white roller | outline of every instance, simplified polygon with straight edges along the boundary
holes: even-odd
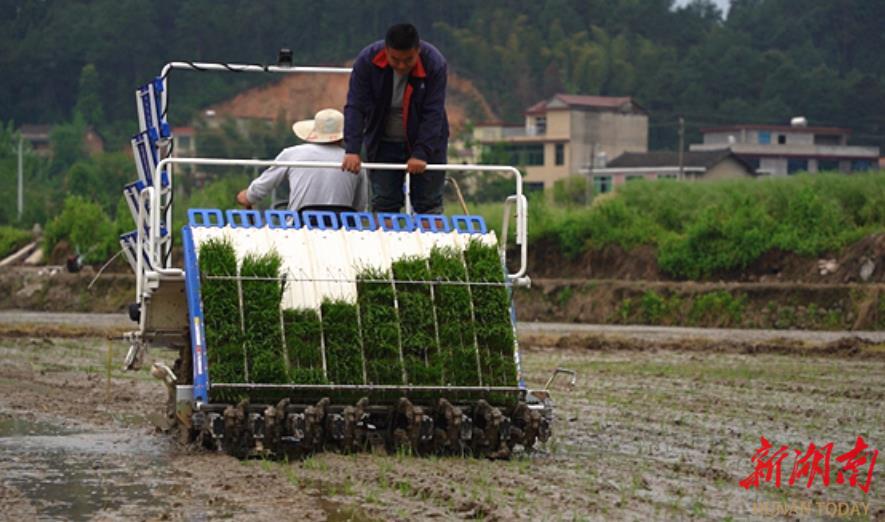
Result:
[[[356,299],[356,285],[353,281],[355,274],[353,264],[347,252],[346,230],[323,230],[315,229],[306,231],[311,245],[309,253],[312,257],[314,270],[313,275],[317,280],[316,288],[321,298],[343,299],[355,303]]]
[[[364,269],[373,268],[381,270],[388,270],[391,264],[389,256],[383,251],[381,242],[376,231],[358,231],[354,230],[344,232],[351,261],[354,274]]]
[[[230,233],[230,227],[191,227],[192,235],[198,256],[199,254],[199,246],[208,241],[214,239],[227,239],[231,242]]]
[[[319,308],[324,298],[343,299],[355,303],[357,295],[355,279],[358,273],[368,267],[389,271],[394,261],[413,256],[427,257],[433,247],[449,247],[463,252],[471,238],[478,238],[486,245],[497,246],[494,230],[484,234],[443,233],[383,231],[379,229],[372,231],[268,228],[237,228],[225,227],[192,227],[193,239],[198,253],[201,244],[211,239],[228,239],[234,247],[239,265],[247,254],[261,255],[275,250],[282,258],[282,274],[286,279],[286,287],[283,296],[283,308]]]
[[[312,256],[307,253],[312,249],[307,230],[301,229],[273,229],[269,235],[271,239],[273,246],[281,256],[283,261],[282,272],[287,280],[282,303],[283,308],[318,308],[321,301],[320,295],[316,287],[316,282],[311,280],[314,269],[312,262]]]

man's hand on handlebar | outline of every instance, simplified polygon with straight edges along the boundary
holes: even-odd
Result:
[[[351,172],[355,174],[359,174],[361,166],[361,160],[359,154],[345,154],[343,162],[341,167],[343,171]]]
[[[425,172],[427,166],[427,162],[423,160],[412,157],[408,159],[407,164],[407,171],[411,174],[419,174]]]

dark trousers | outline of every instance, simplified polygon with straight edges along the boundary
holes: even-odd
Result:
[[[374,212],[400,212],[404,205],[404,184],[406,172],[402,170],[370,170],[369,175],[372,191],[371,205]],[[443,192],[445,181],[445,171],[427,171],[423,173],[410,175],[410,199],[415,213],[430,214],[441,214],[443,210]],[[405,143],[381,141],[374,162],[404,164],[410,158]]]

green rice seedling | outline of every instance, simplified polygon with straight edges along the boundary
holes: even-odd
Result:
[[[237,281],[233,278],[237,276],[237,260],[233,245],[225,239],[212,239],[202,244],[199,249],[198,259],[200,272],[202,276],[201,287],[206,343],[206,349],[209,365],[210,382],[231,383],[244,382],[245,378],[244,372],[245,366],[240,318],[238,288]],[[210,276],[228,277],[232,279],[214,279]]]
[[[282,259],[275,251],[260,255],[248,255],[244,257],[241,268],[244,326],[244,335],[250,381],[258,383],[287,383],[285,360],[283,355],[282,334],[280,322],[280,305],[282,297],[283,287],[280,277]]]
[[[329,382],[337,384],[363,384],[363,370],[360,333],[356,305],[340,300],[333,300],[325,299],[321,305],[322,327],[327,363],[327,378]]]
[[[446,284],[446,282],[467,282],[467,273],[460,253],[452,248],[433,248],[430,255],[430,270],[432,279],[439,282],[435,289],[435,307],[438,324],[440,350],[444,358],[444,373],[446,382],[452,385],[463,386],[480,385],[480,380],[477,365],[477,351],[474,324],[471,312],[471,302],[470,289],[464,284]]]
[[[438,347],[432,295],[430,285],[402,282],[400,281],[430,281],[430,274],[427,258],[411,257],[392,263],[392,270],[396,283],[395,287],[399,313],[403,355],[406,374],[410,383],[420,385],[443,384],[442,379],[444,362]]]
[[[289,374],[291,382],[297,384],[321,384],[325,382],[322,357],[322,325],[317,311],[312,309],[289,309],[283,311],[283,318],[286,347],[290,364]]]
[[[507,287],[492,285],[471,285],[478,344],[482,361],[484,384],[503,386],[511,386],[516,384],[516,371],[513,363],[515,339],[510,311],[510,296]],[[471,239],[464,254],[471,282],[504,283],[504,274],[502,264],[496,247],[484,245],[481,241]]]
[[[403,384],[403,369],[400,345],[400,325],[396,305],[394,289],[390,276],[386,271],[373,268],[368,268],[360,271],[357,276],[358,300],[362,332],[363,350],[365,357],[367,382],[371,384]]]
[[[289,375],[291,384],[328,384],[328,380],[326,378],[322,368],[290,368]]]

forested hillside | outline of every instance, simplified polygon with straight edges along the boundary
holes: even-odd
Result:
[[[296,63],[339,64],[353,57],[364,44],[381,37],[390,22],[412,20],[425,38],[444,50],[454,70],[474,81],[500,115],[516,121],[526,106],[555,92],[633,96],[651,112],[651,147],[674,147],[677,115],[685,115],[690,140],[700,126],[731,122],[784,123],[789,117],[802,114],[814,124],[854,128],[853,142],[885,145],[885,30],[885,2],[864,0],[733,0],[727,19],[711,1],[699,0],[677,8],[672,0],[533,0],[420,2],[413,0],[370,2],[335,0],[327,2],[254,0],[246,2],[204,0],[143,2],[136,0],[58,1],[2,0],[0,26],[0,120],[31,123],[68,121],[77,106],[112,144],[123,143],[134,122],[132,88],[156,74],[168,60],[221,60],[245,62],[273,62],[280,46],[294,49]],[[258,78],[246,74],[233,83],[223,75],[182,73],[176,84],[173,116],[185,121],[197,108],[224,98]]]
[[[133,0],[0,0],[0,194],[16,194],[18,127],[24,123],[52,123],[52,157],[35,154],[24,142],[24,213],[18,217],[15,204],[0,206],[0,224],[29,229],[34,223],[44,224],[47,253],[61,240],[94,262],[114,253],[118,234],[133,227],[120,190],[135,174],[130,160],[122,151],[136,126],[133,90],[157,74],[168,60],[188,60],[274,63],[279,47],[291,47],[298,64],[344,64],[395,21],[410,20],[447,55],[452,69],[477,87],[499,117],[518,122],[526,106],[557,92],[632,96],[650,111],[650,147],[675,148],[677,116],[685,116],[688,142],[697,141],[699,127],[727,123],[785,123],[792,115],[805,115],[812,124],[851,127],[851,143],[885,146],[885,32],[881,31],[885,2],[860,0],[733,0],[726,19],[710,0],[696,0],[680,7],[672,0],[531,0],[418,2],[413,0],[368,3],[344,0],[321,3],[303,1]],[[175,72],[170,101],[172,125],[187,124],[198,110],[228,98],[243,88],[274,79],[271,75]],[[291,140],[287,121],[255,126],[246,137],[231,121],[201,138],[204,152],[215,144],[224,156],[269,157]],[[186,175],[177,185],[176,212],[192,206],[226,206],[254,173],[237,171],[196,189]],[[579,214],[560,223],[564,234],[578,233],[560,246],[566,251],[586,247],[586,224],[571,226],[589,215]],[[81,144],[85,127],[92,126],[104,139],[107,153],[90,156]],[[863,223],[881,228],[880,214]],[[814,250],[839,247],[843,239]]]

